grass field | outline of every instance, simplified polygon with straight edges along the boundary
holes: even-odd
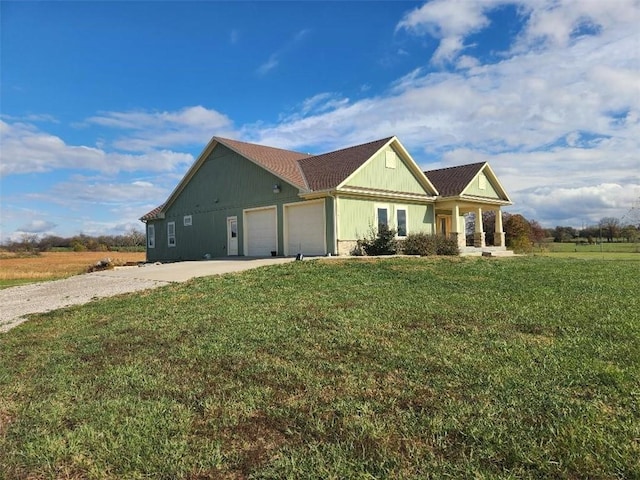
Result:
[[[0,288],[39,281],[58,279],[86,272],[89,266],[93,265],[98,261],[105,258],[111,258],[114,263],[121,264],[144,261],[146,257],[145,252],[46,252],[38,255],[24,256],[14,254],[7,252],[0,252]]]
[[[568,258],[593,259],[616,260],[635,260],[640,261],[640,243],[607,243],[597,244],[555,243],[551,242],[543,245],[542,247],[535,247],[532,254],[549,256],[557,258],[561,257]]]
[[[638,262],[523,257],[510,259],[479,258],[351,260],[298,262],[219,277],[205,278],[40,315],[0,337],[0,478],[138,479],[423,478],[640,478],[640,296],[638,292]]]

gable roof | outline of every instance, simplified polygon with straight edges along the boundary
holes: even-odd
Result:
[[[304,189],[308,188],[298,162],[300,160],[311,157],[311,155],[293,151],[233,140],[220,137],[213,137],[215,141],[222,144],[244,157],[250,160],[291,184],[299,188]]]
[[[325,190],[337,187],[363,164],[395,137],[389,137],[383,139],[323,154],[302,159],[298,162],[304,174],[309,189],[313,191]]]
[[[451,167],[427,171],[424,172],[428,179],[430,179],[442,197],[456,196],[461,195],[468,185],[487,163],[485,162],[471,164]]]
[[[436,187],[442,197],[451,197],[462,196],[471,183],[481,172],[485,174],[487,178],[496,191],[501,201],[507,202],[511,205],[511,200],[495,174],[487,162],[480,162],[471,164],[426,171],[424,173],[432,182]]]

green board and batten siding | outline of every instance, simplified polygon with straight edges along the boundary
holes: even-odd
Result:
[[[480,178],[481,173],[480,175],[473,179],[463,193],[465,195],[498,199],[502,199],[492,184],[489,178],[485,177],[484,189],[480,188],[481,181]]]
[[[403,209],[407,210],[407,233],[433,233],[434,217],[434,209],[433,204],[420,204],[387,200],[375,200],[340,196],[339,200],[338,231],[338,240],[343,241],[356,240],[370,235],[373,228],[376,232],[378,228],[374,224],[377,207],[387,207],[389,216],[389,225],[397,229],[397,209]]]
[[[349,179],[345,186],[349,186],[365,188],[371,188],[389,191],[413,193],[418,194],[425,194],[424,188],[394,149],[390,146],[377,154]],[[387,154],[395,154],[395,168],[389,168],[387,165]]]
[[[194,260],[201,259],[208,254],[214,257],[226,257],[227,231],[227,217],[237,216],[238,223],[238,254],[243,256],[243,210],[259,207],[277,206],[278,218],[278,253],[283,254],[282,204],[301,201],[296,188],[224,146],[218,144],[183,189],[167,211],[164,219],[148,222],[155,226],[155,248],[147,248],[149,261],[162,260]],[[168,222],[175,222],[176,247],[168,247],[167,226]],[[192,218],[192,226],[185,226],[183,218],[189,214]],[[277,183],[280,187],[280,193],[274,193],[272,187]]]

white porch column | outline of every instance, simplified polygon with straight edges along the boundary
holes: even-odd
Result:
[[[482,248],[486,247],[485,234],[483,227],[482,208],[478,207],[475,213],[475,222],[474,243],[474,247],[478,248]]]
[[[462,249],[466,247],[466,243],[465,232],[460,232],[460,210],[458,205],[455,205],[452,209],[452,219],[451,223],[452,225],[452,230],[451,237],[457,240],[458,247]]]
[[[500,208],[497,209],[495,216],[495,223],[494,242],[494,246],[504,247],[506,246],[505,241],[505,234],[503,230],[502,215]]]

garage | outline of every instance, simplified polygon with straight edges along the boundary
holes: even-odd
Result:
[[[245,210],[244,215],[245,255],[248,256],[271,256],[271,251],[277,251],[277,229],[276,206],[267,208],[252,210]]]
[[[305,202],[285,205],[284,210],[285,240],[285,255],[295,255],[299,253],[306,255],[322,255],[326,254],[326,238],[325,219],[324,200],[319,201]]]

